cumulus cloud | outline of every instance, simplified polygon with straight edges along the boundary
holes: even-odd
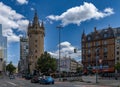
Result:
[[[103,18],[107,16],[109,16],[113,14],[114,14],[114,12],[112,8],[105,8],[103,12],[98,10],[95,6],[94,4],[90,3],[84,2],[84,4],[79,6],[73,7],[69,9],[65,12],[60,15],[51,15],[47,16],[47,18],[53,20],[57,21],[61,21],[63,26],[65,26],[69,24],[75,24],[80,25],[80,23],[91,19],[98,19]]]
[[[31,9],[30,7],[31,11],[34,11],[35,9],[31,7]]]
[[[76,49],[75,47],[71,45],[72,44],[66,41],[61,43],[60,42],[61,50],[60,48],[61,58],[62,58],[66,56],[67,57],[69,57],[73,58],[77,60],[82,60],[80,59],[81,57],[81,50],[77,49],[77,52],[78,53],[74,53],[74,49]],[[49,52],[53,57],[58,58],[59,58],[59,49],[54,52]],[[59,45],[58,46],[59,48]]]
[[[3,35],[7,37],[8,38],[8,42],[14,42],[19,41],[19,36],[20,36],[22,35],[17,35],[13,32],[15,28],[17,31],[26,31],[28,23],[28,19],[27,21],[24,16],[18,13],[10,7],[6,5],[1,2],[0,3],[0,24],[2,24],[3,30]]]
[[[28,4],[28,0],[17,0],[18,3],[22,5],[23,4]]]

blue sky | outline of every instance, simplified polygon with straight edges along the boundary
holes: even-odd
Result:
[[[19,38],[20,36],[24,36],[27,28],[28,22],[33,20],[34,12],[36,8],[39,17],[39,21],[43,20],[44,22],[46,35],[45,36],[45,43],[44,48],[45,46],[45,51],[48,51],[52,55],[56,57],[57,57],[58,53],[58,43],[59,45],[58,36],[58,31],[55,26],[62,25],[63,27],[61,30],[61,43],[62,49],[61,47],[61,52],[63,56],[70,56],[75,59],[80,60],[81,56],[81,50],[80,52],[81,44],[81,35],[84,29],[85,33],[88,33],[94,31],[94,27],[98,27],[96,28],[99,29],[107,28],[109,24],[112,27],[120,27],[120,19],[119,21],[120,13],[120,8],[119,10],[120,4],[120,0],[61,0],[13,0],[0,0],[0,22],[3,26],[3,35],[8,37],[8,60],[6,61],[13,61],[14,64],[17,65],[20,56],[19,43]],[[72,52],[74,48],[78,48],[78,52],[76,54]]]

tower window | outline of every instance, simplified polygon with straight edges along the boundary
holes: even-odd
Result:
[[[37,53],[37,50],[35,50],[35,53]]]
[[[117,57],[117,61],[119,61],[119,57]]]
[[[34,46],[37,47],[37,45]]]
[[[37,42],[37,40],[34,41]]]

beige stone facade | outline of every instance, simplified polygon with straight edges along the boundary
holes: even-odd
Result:
[[[43,22],[41,23],[39,23],[37,13],[35,13],[33,23],[29,23],[28,28],[28,36],[29,50],[29,64],[30,72],[32,73],[36,68],[37,61],[38,59],[41,55],[42,54],[44,53],[44,38],[45,34],[44,31],[44,27]]]

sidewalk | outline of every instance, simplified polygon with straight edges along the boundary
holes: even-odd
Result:
[[[99,85],[104,86],[116,87],[120,87],[120,78],[119,80],[111,79],[100,79],[102,78],[98,77],[98,83],[96,83],[96,76],[82,76],[83,82],[87,84]]]

